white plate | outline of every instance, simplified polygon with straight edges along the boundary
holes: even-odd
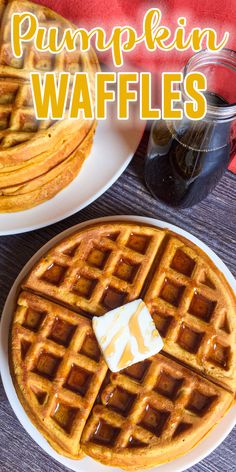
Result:
[[[184,236],[197,245],[206,252],[216,265],[224,274],[232,288],[236,291],[236,282],[232,274],[218,256],[209,248],[205,244],[189,233],[173,225],[157,220],[145,217],[127,216],[110,217],[97,219],[77,225],[65,231],[50,241],[35,254],[20,273],[11,290],[8,297],[3,311],[0,329],[0,369],[4,387],[9,401],[17,417],[25,429],[33,439],[40,446],[52,457],[65,466],[77,472],[104,472],[104,469],[110,472],[117,472],[117,469],[104,466],[87,457],[79,461],[71,460],[60,455],[55,452],[40,433],[32,424],[20,403],[16,394],[10,375],[8,361],[8,335],[13,311],[18,290],[22,280],[38,259],[48,250],[62,239],[71,233],[84,227],[88,224],[115,220],[124,221],[135,221],[141,223],[154,225],[158,227],[167,227],[179,234]],[[236,423],[236,407],[233,407],[230,411],[214,429],[200,444],[187,454],[171,462],[152,469],[152,472],[181,472],[197,463],[209,454],[223,441],[233,428]]]
[[[85,162],[81,171],[75,180],[66,188],[59,193],[53,198],[31,209],[20,212],[0,214],[0,236],[25,232],[47,226],[70,216],[90,204],[109,188],[119,177],[123,173],[133,156],[141,139],[145,125],[144,121],[135,120],[135,126],[133,120],[118,122],[114,119],[107,119],[109,120],[99,122],[95,136],[94,144],[91,153]]]

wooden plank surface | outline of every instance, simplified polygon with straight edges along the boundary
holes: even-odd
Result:
[[[98,217],[123,214],[147,216],[161,219],[179,226],[195,235],[210,246],[222,259],[236,277],[236,274],[236,176],[227,172],[215,190],[207,199],[191,209],[187,209],[179,211],[168,208],[152,198],[144,185],[143,172],[144,158],[146,150],[147,137],[146,133],[133,160],[128,168],[116,183],[102,196],[95,202],[79,213],[61,222],[40,230],[24,234],[0,238],[0,310],[2,310],[6,297],[16,277],[27,261],[43,244],[62,231],[80,222]],[[16,418],[9,404],[1,383],[0,386],[0,472],[32,472],[62,472],[68,470],[52,459],[37,446],[24,430]],[[216,451],[189,470],[199,472],[236,472],[236,427]]]

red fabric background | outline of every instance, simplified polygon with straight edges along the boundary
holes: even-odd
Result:
[[[180,16],[186,16],[188,26],[187,31],[195,26],[205,27],[203,26],[215,27],[221,39],[223,31],[229,31],[230,38],[226,46],[236,50],[236,4],[234,0],[139,0],[36,0],[35,3],[40,3],[51,8],[70,20],[78,26],[90,28],[94,26],[103,26],[108,33],[114,25],[125,24],[134,26],[139,31],[142,24],[143,13],[150,7],[159,7],[163,13],[162,20],[162,25],[168,25],[174,31],[176,27],[176,19]],[[125,60],[127,67],[140,68],[147,70],[176,70],[182,67],[191,54],[191,50],[184,53],[176,51],[150,53],[143,47],[138,47],[133,52],[126,55]],[[230,166],[230,170],[236,173],[236,126],[235,128],[234,138],[232,149],[232,158]],[[104,61],[111,61],[111,56],[107,54],[101,58]]]

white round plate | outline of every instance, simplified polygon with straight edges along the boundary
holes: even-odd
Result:
[[[115,119],[109,119],[104,121],[99,121],[95,136],[93,148],[91,153],[85,162],[80,173],[70,185],[59,193],[53,198],[31,209],[20,212],[0,214],[0,236],[25,232],[44,227],[66,218],[79,211],[91,203],[107,190],[120,176],[130,162],[137,148],[142,136],[146,122],[137,119],[135,122],[131,120],[119,122]]]
[[[40,257],[53,246],[65,237],[89,224],[101,223],[118,220],[121,221],[128,221],[149,224],[163,228],[168,228],[187,238],[205,251],[219,269],[225,276],[234,291],[236,291],[236,282],[232,274],[221,260],[211,249],[198,239],[187,232],[173,225],[157,220],[145,217],[129,216],[116,216],[91,220],[75,226],[65,231],[54,238],[39,250],[30,260],[23,269],[17,278],[10,292],[4,307],[0,329],[0,368],[3,384],[9,401],[17,417],[25,429],[32,438],[40,446],[52,457],[65,466],[76,472],[101,472],[105,470],[109,472],[117,472],[118,469],[104,466],[87,457],[79,461],[69,459],[62,456],[52,449],[45,439],[33,425],[29,419],[19,401],[14,388],[9,370],[8,357],[8,338],[11,320],[15,305],[16,299],[22,280]],[[152,472],[182,472],[200,461],[213,451],[227,436],[236,424],[236,407],[233,407],[230,411],[214,429],[201,443],[188,453],[181,457],[171,462],[152,469]]]

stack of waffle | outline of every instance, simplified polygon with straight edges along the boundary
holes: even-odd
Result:
[[[130,469],[149,467],[169,461],[190,450],[201,441],[233,405],[236,388],[236,308],[235,297],[226,280],[205,253],[189,241],[169,231],[148,226],[114,222],[86,228],[74,234],[49,251],[35,266],[24,281],[13,320],[10,344],[10,363],[13,382],[22,405],[35,425],[59,453],[77,459],[86,454],[105,464]],[[160,354],[133,365],[118,373],[110,372],[100,351],[92,329],[91,317],[100,315],[140,296],[146,301],[155,323],[164,340],[164,349]]]
[[[58,27],[61,35],[65,28],[74,28],[71,24],[49,9],[24,0],[20,2],[16,1],[0,0],[0,158],[0,212],[11,212],[23,210],[34,206],[52,197],[71,182],[78,173],[92,146],[96,123],[92,121],[80,119],[76,120],[68,120],[69,99],[66,108],[65,119],[59,121],[51,120],[36,120],[30,83],[30,73],[34,71],[41,72],[68,72],[72,75],[77,72],[84,71],[88,73],[93,97],[95,72],[99,70],[97,58],[92,48],[88,53],[81,53],[79,49],[72,52],[63,51],[58,54],[37,51],[32,43],[24,43],[22,57],[18,59],[13,55],[11,41],[11,18],[13,13],[20,12],[30,12],[35,14],[40,25],[47,29],[51,26]]]

